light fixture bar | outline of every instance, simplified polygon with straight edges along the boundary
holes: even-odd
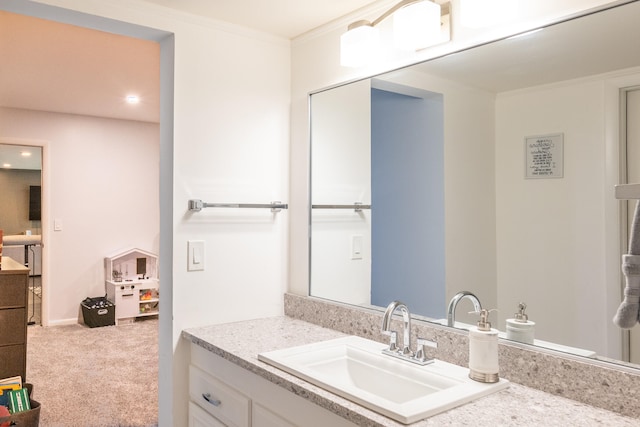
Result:
[[[430,0],[403,0],[398,3],[385,12],[379,17],[373,21],[363,20],[359,20],[354,22],[349,25],[347,29],[350,30],[366,25],[374,27],[401,8],[409,5],[415,3],[423,1],[432,1]],[[440,4],[442,17],[449,14],[450,2],[446,2],[445,4]],[[431,2],[438,4],[437,2],[433,1]]]
[[[395,47],[401,50],[416,51],[450,39],[442,37],[442,28],[449,28],[448,19],[444,17],[450,13],[450,2],[439,3],[433,0],[402,0],[394,5],[373,21],[365,20],[355,21],[348,25],[347,31],[341,37],[341,65],[349,67],[357,67],[371,62],[380,48],[380,34],[377,25],[395,13],[394,32]]]
[[[371,23],[372,27],[378,24],[398,10],[408,5],[419,2],[424,1],[431,1],[429,0],[402,0],[384,13],[378,18]]]

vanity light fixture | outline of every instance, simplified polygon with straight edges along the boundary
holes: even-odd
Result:
[[[398,49],[414,51],[442,42],[440,35],[442,23],[441,18],[443,10],[442,6],[434,1],[428,0],[402,0],[373,21],[363,20],[355,21],[348,26],[348,31],[341,36],[341,65],[348,67],[356,67],[364,65],[372,61],[381,44],[379,29],[376,26],[388,17],[394,15],[393,29],[394,45]]]
[[[402,50],[413,51],[428,46],[434,41],[438,40],[441,24],[441,6],[431,1],[418,1],[398,9],[394,15],[393,29],[395,46]]]

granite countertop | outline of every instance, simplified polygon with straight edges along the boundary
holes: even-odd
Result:
[[[247,370],[361,426],[401,426],[404,425],[374,412],[258,360],[259,353],[341,337],[346,334],[288,317],[275,317],[186,329],[181,333],[184,338]],[[533,389],[511,382],[507,389],[412,424],[413,427],[453,425],[460,426],[555,426],[561,424],[576,426],[638,426],[638,420]]]

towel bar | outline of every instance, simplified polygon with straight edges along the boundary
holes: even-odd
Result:
[[[270,208],[272,213],[279,212],[283,209],[287,209],[289,205],[276,201],[269,204],[253,204],[231,203],[210,203],[204,202],[199,199],[191,199],[188,203],[188,210],[197,212],[202,210],[204,208],[211,208],[209,207],[218,208]]]
[[[311,205],[312,209],[352,209],[356,212],[360,212],[364,209],[371,209],[371,205],[366,205],[357,202],[353,204],[321,204]]]

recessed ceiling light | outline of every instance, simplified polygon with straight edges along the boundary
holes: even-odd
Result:
[[[130,104],[138,104],[140,101],[140,97],[136,95],[127,95],[126,98],[126,102]]]
[[[33,154],[30,152],[26,151],[22,151],[21,154],[21,156],[25,157],[29,157]]]
[[[5,168],[10,168],[11,166],[12,165],[8,163],[4,163],[3,166]]]

